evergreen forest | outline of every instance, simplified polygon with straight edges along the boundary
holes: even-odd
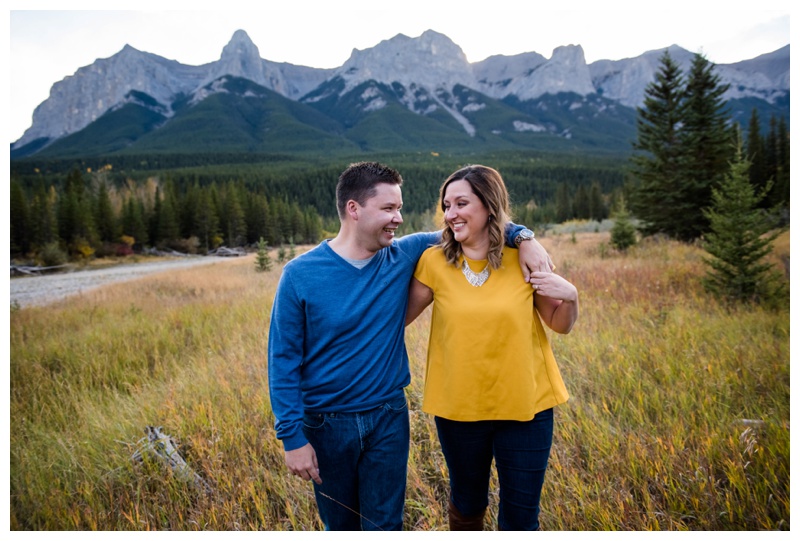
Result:
[[[710,226],[703,211],[711,205],[712,191],[728,173],[739,144],[750,164],[747,176],[757,191],[766,191],[760,204],[777,222],[788,223],[789,193],[789,134],[785,118],[770,118],[768,133],[761,132],[765,123],[754,107],[748,126],[734,124],[721,96],[726,89],[713,72],[713,66],[700,54],[685,75],[665,52],[660,70],[646,92],[644,105],[637,110],[638,137],[628,153],[590,152],[502,151],[463,154],[427,152],[371,155],[301,153],[283,154],[235,153],[183,153],[143,155],[114,155],[78,159],[26,158],[11,161],[10,204],[10,247],[12,260],[48,265],[89,258],[127,255],[151,248],[203,254],[220,246],[254,248],[262,237],[269,246],[312,244],[336,234],[335,188],[339,173],[351,163],[375,159],[395,168],[403,175],[404,221],[401,234],[440,227],[434,222],[439,185],[453,170],[470,163],[481,163],[499,169],[511,194],[514,221],[542,231],[555,224],[571,220],[604,220],[621,211],[631,215],[643,235],[660,234],[683,241],[693,241],[708,232]]]

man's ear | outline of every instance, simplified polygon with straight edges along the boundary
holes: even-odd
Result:
[[[354,221],[358,221],[358,203],[354,200],[349,200],[346,205],[346,210],[348,214]]]

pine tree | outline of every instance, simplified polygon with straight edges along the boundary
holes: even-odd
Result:
[[[267,243],[262,236],[257,243],[256,268],[257,272],[264,272],[272,269],[272,261],[269,253]]]
[[[22,187],[18,181],[12,180],[10,186],[10,198],[9,202],[10,224],[10,232],[11,252],[24,254],[28,252],[31,243],[30,232],[30,214],[28,202]]]
[[[31,227],[31,241],[34,248],[38,249],[58,241],[58,219],[56,213],[56,208],[58,197],[55,189],[52,185],[47,191],[43,186],[39,189],[34,197],[30,207]]]
[[[765,154],[765,178],[769,181],[774,182],[777,177],[778,171],[778,121],[773,115],[770,119],[769,131],[764,144]]]
[[[216,236],[218,232],[218,219],[214,202],[211,190],[207,189],[202,189],[198,195],[195,216],[195,233],[206,251],[215,248],[213,240]]]
[[[711,190],[720,184],[728,172],[735,148],[733,133],[729,127],[730,115],[722,98],[730,85],[721,83],[719,76],[714,73],[714,66],[702,54],[695,54],[688,76],[684,97],[685,101],[684,117],[680,132],[684,171],[680,192],[682,217],[674,225],[672,235],[680,240],[689,241],[700,237],[708,228],[708,223],[701,211],[711,203]]]
[[[760,126],[761,122],[756,108],[753,108],[749,122],[746,147],[746,159],[750,162],[749,177],[750,183],[759,191],[763,190],[769,180],[766,174],[766,162],[764,142],[761,135]]]
[[[157,186],[155,192],[153,200],[153,206],[148,221],[148,237],[152,247],[160,244],[162,240],[159,233],[160,229],[159,224],[162,203],[161,190],[160,186]]]
[[[116,218],[111,201],[107,185],[105,181],[101,179],[98,188],[97,194],[94,203],[94,223],[96,224],[98,236],[101,242],[112,242],[116,241],[118,236]]]
[[[572,200],[569,192],[569,188],[566,182],[562,182],[557,188],[556,197],[556,222],[563,223],[573,218],[573,209]]]
[[[159,208],[159,212],[157,216],[157,234],[161,245],[167,245],[171,242],[179,239],[179,221],[175,206],[175,199],[169,190],[167,190]]]
[[[59,235],[63,241],[69,245],[72,252],[79,252],[85,256],[90,255],[90,247],[96,244],[97,238],[93,215],[92,203],[86,189],[81,173],[76,169],[69,174],[65,182],[64,192],[58,203],[58,214]]]
[[[577,189],[574,201],[574,211],[576,219],[587,220],[591,218],[591,205],[589,195],[586,188],[583,184],[580,184]]]
[[[686,202],[681,200],[681,186],[684,181],[683,151],[679,131],[685,116],[683,74],[666,50],[660,59],[661,65],[654,81],[646,87],[643,107],[637,108],[638,116],[637,120],[638,136],[633,149],[639,152],[631,158],[635,176],[640,180],[630,200],[632,212],[643,222],[642,229],[645,234],[663,233],[672,234],[680,227],[679,222],[686,217],[684,213]]]
[[[189,238],[193,236],[200,238],[195,226],[195,217],[199,204],[199,196],[200,188],[196,182],[187,188],[183,196],[180,200],[179,206],[180,236],[183,238]]]
[[[322,235],[322,227],[320,218],[318,214],[309,208],[304,214],[304,226],[305,234],[303,240],[304,243],[309,244],[317,243],[320,239]],[[529,222],[520,222],[524,224]]]
[[[789,135],[785,117],[780,117],[777,123],[776,152],[776,157],[777,167],[774,186],[771,193],[770,200],[773,206],[788,207],[790,200],[790,154]]]
[[[626,207],[624,199],[620,199],[619,203],[619,207],[614,214],[614,224],[611,231],[611,244],[617,249],[624,252],[630,247],[636,244],[636,228],[630,219],[630,215]]]
[[[764,259],[772,250],[771,244],[781,231],[774,230],[774,223],[764,211],[757,207],[766,194],[765,190],[756,192],[748,177],[749,162],[743,158],[740,148],[729,173],[719,187],[712,190],[713,205],[704,212],[710,224],[710,231],[706,237],[705,249],[711,257],[704,259],[710,269],[702,281],[707,290],[721,299],[733,301],[756,301],[773,300],[786,294],[779,276]]]
[[[142,247],[149,242],[148,228],[145,224],[145,217],[144,204],[131,194],[124,205],[121,220],[121,234],[130,237],[134,239],[134,246]]]
[[[224,195],[222,199],[222,210],[219,215],[223,233],[225,237],[225,241],[228,246],[239,246],[243,244],[246,238],[247,231],[245,217],[239,200],[238,191],[233,183],[231,182],[226,185]]]
[[[728,86],[720,83],[720,78],[712,72],[714,67],[702,54],[695,55],[685,84],[680,70],[666,51],[661,59],[662,67],[656,75],[656,80],[647,87],[644,107],[638,109],[638,138],[633,147],[639,152],[631,159],[639,184],[631,200],[631,207],[635,215],[644,222],[642,228],[646,234],[663,233],[683,241],[692,241],[708,230],[708,222],[702,211],[711,203],[711,189],[721,182],[728,170],[733,151],[733,132],[727,127],[731,120],[722,97]]]
[[[268,235],[267,218],[268,220],[268,205],[266,197],[262,194],[251,194],[245,201],[245,216],[247,235],[247,243],[251,244]]]
[[[606,218],[608,214],[603,198],[602,190],[599,183],[595,181],[592,184],[590,192],[590,218],[599,222]]]

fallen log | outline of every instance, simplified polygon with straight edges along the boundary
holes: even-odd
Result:
[[[247,255],[247,251],[240,247],[234,248],[230,248],[222,246],[208,252],[208,255],[213,255],[223,257],[234,257],[243,256]]]
[[[134,462],[139,463],[143,462],[146,455],[156,459],[170,467],[175,474],[177,478],[185,482],[190,482],[207,493],[213,492],[210,485],[198,474],[189,467],[178,451],[172,437],[163,433],[161,427],[148,426],[144,429],[146,435],[137,442],[138,448],[131,457]]]
[[[142,252],[143,254],[148,255],[158,256],[165,257],[189,257],[190,254],[185,253],[174,250],[161,250],[154,248],[145,248]]]
[[[48,266],[43,267],[39,266],[14,265],[10,265],[10,272],[12,276],[18,275],[38,276],[45,272],[70,266],[65,264],[64,265]]]

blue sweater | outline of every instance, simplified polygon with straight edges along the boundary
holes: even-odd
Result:
[[[277,289],[271,316],[268,361],[270,399],[276,419],[275,428],[287,451],[304,446],[307,442],[302,430],[303,412],[352,412],[369,410],[403,394],[403,388],[411,382],[404,337],[404,328],[409,284],[419,258],[427,247],[439,241],[439,233],[412,234],[396,240],[390,246],[380,250],[364,268],[358,269],[335,253],[326,241],[286,264]]]
[[[270,399],[274,415],[276,432],[287,452],[308,444],[302,430],[303,412],[355,412],[369,410],[403,394],[403,390],[410,382],[409,362],[403,338],[409,285],[419,258],[426,249],[440,240],[440,233],[417,233],[397,239],[388,247],[381,249],[364,268],[358,269],[335,253],[326,241],[286,264],[277,288],[271,315],[268,346],[268,372]],[[510,223],[506,230],[507,244],[514,246],[513,239],[522,227]]]

